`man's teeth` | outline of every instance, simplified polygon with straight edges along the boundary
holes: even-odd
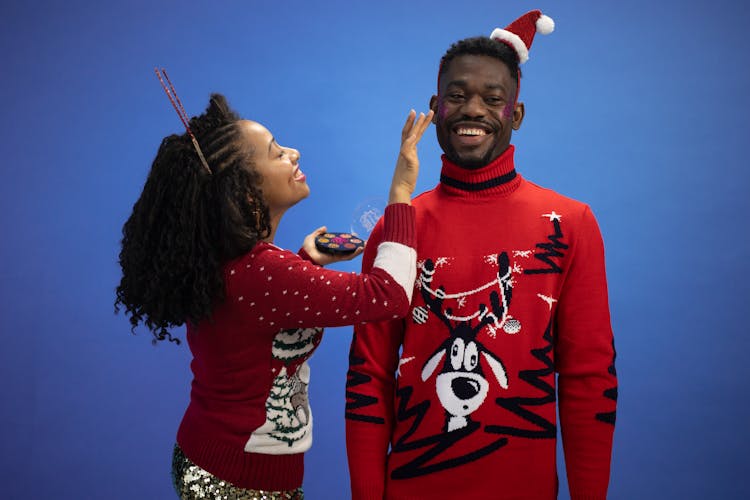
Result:
[[[482,136],[488,134],[485,130],[477,128],[460,128],[455,132],[459,135],[474,136]]]

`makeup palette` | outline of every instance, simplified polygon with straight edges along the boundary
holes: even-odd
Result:
[[[348,254],[354,252],[365,245],[365,241],[353,234],[340,232],[327,232],[316,237],[315,242],[317,249],[322,252],[332,254]]]

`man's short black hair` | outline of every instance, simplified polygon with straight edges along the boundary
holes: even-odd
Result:
[[[503,62],[508,68],[517,86],[520,76],[519,60],[516,51],[506,44],[492,39],[488,37],[480,36],[463,39],[452,44],[441,59],[440,64],[439,78],[446,72],[451,62],[455,57],[465,55],[482,55],[495,58]]]

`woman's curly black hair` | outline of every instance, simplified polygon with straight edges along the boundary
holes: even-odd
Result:
[[[141,322],[153,333],[153,342],[164,340],[179,343],[167,330],[189,321],[195,324],[210,317],[213,307],[226,297],[222,269],[224,263],[250,251],[257,242],[270,234],[269,213],[260,188],[262,177],[253,168],[253,150],[244,139],[239,124],[240,118],[229,106],[224,96],[214,93],[204,113],[190,120],[190,128],[196,137],[212,173],[205,170],[188,135],[170,135],[163,140],[154,160],[143,190],[123,228],[122,248],[119,255],[122,277],[116,292],[115,311],[124,308],[133,329]]]

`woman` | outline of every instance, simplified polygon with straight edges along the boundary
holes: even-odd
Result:
[[[179,428],[173,462],[175,487],[182,498],[302,498],[303,454],[311,444],[312,419],[307,399],[308,359],[320,341],[323,327],[389,319],[407,314],[416,273],[414,215],[410,202],[418,172],[416,146],[432,117],[410,113],[402,132],[402,143],[384,216],[386,238],[379,248],[374,268],[368,275],[330,271],[319,266],[342,259],[317,251],[313,240],[325,227],[307,236],[298,255],[273,245],[274,236],[285,211],[309,195],[310,190],[299,164],[300,152],[279,145],[268,130],[256,122],[240,119],[229,107],[223,96],[214,94],[204,114],[190,120],[189,128],[200,146],[194,146],[188,134],[167,136],[162,142],[141,195],[124,227],[120,262],[123,272],[115,305],[124,307],[133,327],[142,321],[158,340],[176,341],[166,329],[186,323],[188,342],[193,355],[191,400]]]

